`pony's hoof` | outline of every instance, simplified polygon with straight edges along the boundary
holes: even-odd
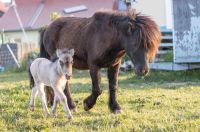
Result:
[[[75,109],[74,107],[73,112],[77,113],[78,111],[76,107]]]
[[[121,114],[123,111],[121,109],[117,109],[116,111],[115,109],[113,113],[116,114]]]
[[[83,106],[85,111],[89,111],[89,108],[86,103],[83,103]]]

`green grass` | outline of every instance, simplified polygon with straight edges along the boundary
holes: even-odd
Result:
[[[169,62],[173,62],[173,50],[166,50],[168,51],[164,54],[157,54],[157,56],[156,56],[159,61]]]
[[[84,112],[82,105],[82,101],[91,93],[91,83],[88,71],[74,71],[74,76],[71,82],[73,96],[78,108],[79,113],[73,113],[74,118],[71,122],[65,118],[65,114],[61,105],[58,108],[58,118],[53,117],[45,118],[40,101],[37,97],[35,111],[33,112],[29,111],[28,107],[31,91],[28,82],[28,77],[26,72],[16,73],[8,72],[0,73],[0,131],[77,131],[114,131],[173,131],[200,131],[200,85],[199,81],[200,75],[200,70],[192,70],[194,71],[175,72],[151,71],[150,75],[144,79],[139,79],[132,73],[121,73],[119,79],[118,100],[123,110],[123,113],[119,115],[111,114],[107,106],[108,96],[106,73],[103,72],[102,83],[103,93],[98,99],[97,103],[93,109],[89,112]]]

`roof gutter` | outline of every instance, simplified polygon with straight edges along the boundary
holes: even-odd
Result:
[[[4,33],[15,32],[22,32],[22,30],[20,29],[7,29],[9,30],[4,30]],[[34,28],[36,29],[29,28],[25,28],[26,33],[28,31],[40,31],[42,29],[40,28]]]

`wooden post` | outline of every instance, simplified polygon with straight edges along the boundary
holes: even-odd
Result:
[[[4,29],[2,29],[1,34],[2,44],[4,44]]]

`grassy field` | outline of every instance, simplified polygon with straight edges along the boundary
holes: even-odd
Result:
[[[108,99],[108,95],[106,73],[103,72],[102,84],[103,92],[101,96],[99,97],[96,105],[90,112],[86,112],[83,110],[82,103],[83,99],[89,95],[91,91],[91,82],[87,71],[74,71],[74,76],[71,82],[73,96],[78,108],[79,113],[73,113],[74,118],[72,121],[68,121],[64,116],[65,115],[61,104],[58,109],[58,118],[52,116],[46,119],[43,113],[40,100],[37,98],[36,103],[36,107],[34,112],[29,111],[28,106],[31,90],[29,87],[27,73],[25,72],[14,73],[10,72],[0,73],[0,131],[80,131],[114,131],[159,131],[200,131],[200,71],[196,70],[183,72],[174,72],[152,71],[149,76],[142,80],[138,78],[132,73],[121,73],[119,79],[118,101],[123,109],[123,114],[117,115],[110,113],[107,103]]]

